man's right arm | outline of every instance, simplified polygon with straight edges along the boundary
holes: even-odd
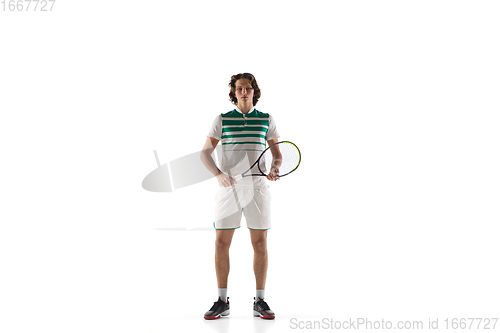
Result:
[[[236,182],[233,178],[229,176],[224,174],[216,165],[211,155],[215,149],[219,141],[219,140],[211,137],[207,137],[205,144],[201,152],[200,158],[209,171],[216,177],[218,181],[222,186],[227,187],[233,184],[236,184]]]

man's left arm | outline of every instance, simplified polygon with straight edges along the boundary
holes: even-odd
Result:
[[[275,139],[268,140],[267,142],[270,148],[273,158],[271,165],[271,168],[268,175],[265,177],[269,180],[274,181],[279,180],[279,167],[281,166],[282,162],[282,157],[281,153],[279,149],[279,145],[276,145],[272,147],[271,146],[278,142],[278,138],[273,138]]]

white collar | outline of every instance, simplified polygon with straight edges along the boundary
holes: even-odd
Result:
[[[236,106],[235,107],[235,111],[236,109],[239,113],[243,114],[243,112]],[[247,114],[248,114],[254,111],[255,109],[255,107],[252,107]]]

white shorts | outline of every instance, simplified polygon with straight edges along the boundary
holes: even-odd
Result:
[[[216,206],[214,228],[218,230],[221,229],[235,229],[240,227],[242,212],[245,216],[248,229],[263,230],[267,230],[271,228],[270,211],[270,206],[271,196],[267,186],[260,188],[249,187],[245,188],[231,187],[221,187],[218,191],[215,198]]]

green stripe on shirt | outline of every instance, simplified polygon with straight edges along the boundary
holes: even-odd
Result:
[[[237,144],[257,144],[264,145],[265,147],[266,143],[258,142],[223,142],[222,145]]]
[[[222,138],[233,138],[250,137],[257,137],[264,138],[265,140],[265,135],[259,134],[240,134],[228,135],[224,134],[223,133]]]
[[[247,125],[264,125],[268,126],[269,125],[269,121],[268,119],[264,120],[252,119],[247,119],[246,122]],[[245,125],[245,121],[243,119],[239,120],[229,120],[223,119],[222,125],[224,126],[229,125],[238,125],[243,126]]]
[[[268,128],[266,127],[227,127],[222,129],[222,132],[231,132],[244,131],[256,131],[267,132]]]

